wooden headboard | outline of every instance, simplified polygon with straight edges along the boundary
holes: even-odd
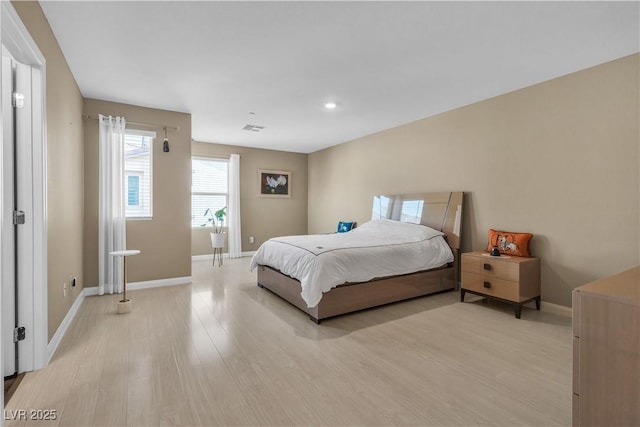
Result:
[[[463,192],[440,192],[409,195],[386,195],[374,196],[372,219],[389,219],[425,225],[444,232],[447,237],[448,244],[455,249],[460,249],[461,241],[463,198]]]

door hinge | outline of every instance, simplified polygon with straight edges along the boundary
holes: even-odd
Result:
[[[24,211],[14,211],[13,214],[13,225],[20,225],[25,224],[25,215]]]
[[[16,327],[18,328],[14,328],[13,340],[14,344],[25,339],[26,338],[26,334],[25,327]]]
[[[12,106],[15,108],[23,108],[24,104],[24,98],[25,98],[23,94],[17,92],[13,92],[12,95]]]

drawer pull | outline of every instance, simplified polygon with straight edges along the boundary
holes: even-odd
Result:
[[[491,269],[491,265],[486,263],[484,263],[483,266],[484,270],[490,271]]]
[[[490,288],[491,286],[490,282],[485,281],[484,283],[483,281],[483,287],[486,288]]]

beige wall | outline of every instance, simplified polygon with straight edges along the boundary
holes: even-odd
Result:
[[[535,233],[532,243],[533,254],[542,258],[542,297],[544,301],[571,306],[571,289],[589,281],[624,270],[640,263],[639,198],[639,55],[634,55],[589,69],[314,153],[309,156],[309,233],[322,232],[331,228],[338,219],[353,219],[361,223],[369,218],[373,194],[460,190],[467,192],[463,242],[464,251],[484,249],[487,242],[487,229],[492,228]]]
[[[128,280],[132,282],[191,276],[190,188],[191,182],[191,115],[187,114],[90,99],[84,99],[84,114],[95,117],[99,114],[125,117],[127,121],[157,125],[153,127],[143,127],[128,123],[127,128],[156,131],[157,135],[153,147],[153,219],[127,220],[127,248],[141,250],[141,254],[127,260]],[[84,275],[87,286],[96,286],[98,282],[98,250],[97,245],[98,227],[98,122],[94,119],[86,119],[85,124],[85,182]],[[166,126],[179,127],[179,131],[169,131],[170,152],[165,153],[161,150],[164,134],[162,128]]]
[[[192,145],[192,154],[199,156],[227,157],[231,154],[240,154],[242,250],[247,251],[254,251],[268,238],[285,235],[307,234],[307,155],[303,154],[207,143],[195,142]],[[258,197],[258,169],[282,170],[291,171],[292,183],[291,198],[270,198]],[[192,255],[212,254],[212,249],[209,234],[210,228],[192,228]],[[255,242],[251,245],[248,240],[249,236],[255,236]]]
[[[74,78],[40,7],[37,2],[14,1],[12,4],[46,60],[47,171],[47,207],[48,293],[48,336],[50,340],[82,289],[84,282],[82,265],[83,261],[83,170],[82,97]],[[78,277],[78,286],[63,296],[63,283],[69,284],[72,276]]]

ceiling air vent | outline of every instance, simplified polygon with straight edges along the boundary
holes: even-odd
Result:
[[[264,126],[260,126],[251,124],[247,124],[241,129],[254,132],[259,132],[265,128]]]

